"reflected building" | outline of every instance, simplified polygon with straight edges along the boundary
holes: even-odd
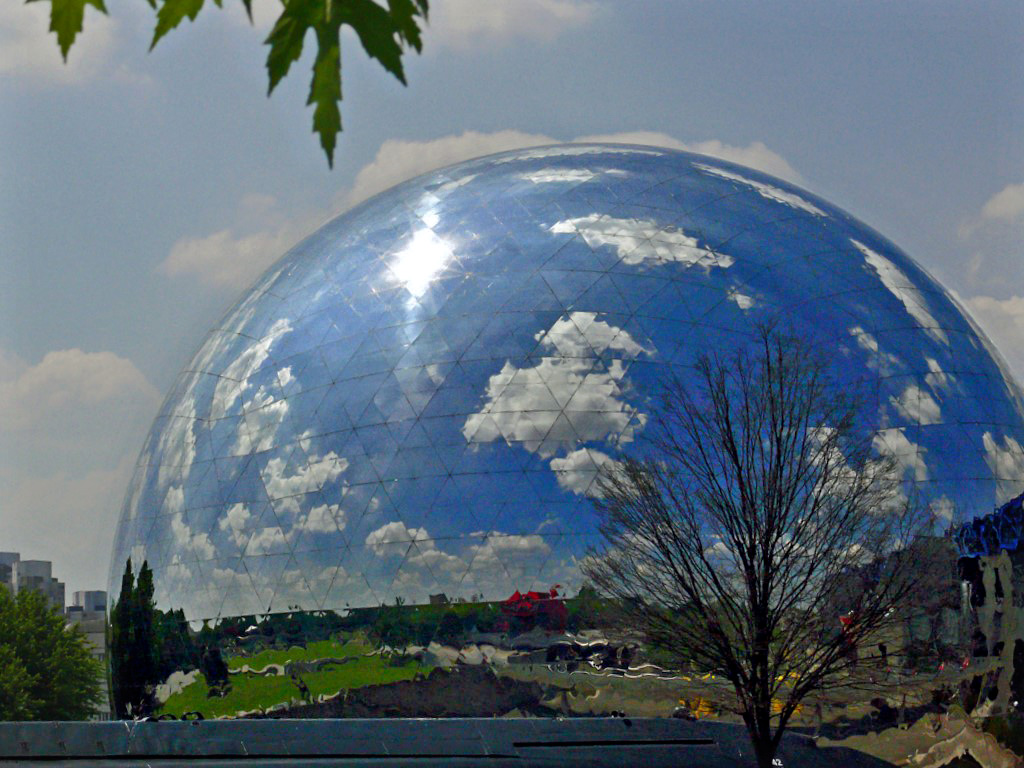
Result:
[[[105,670],[107,666],[106,643],[107,628],[106,613],[106,592],[100,590],[74,591],[70,605],[65,610],[66,621],[69,626],[77,625],[83,633],[89,646],[92,657],[98,661]],[[96,707],[95,719],[107,720],[111,715],[106,703],[109,696],[107,675],[102,675],[101,684],[102,704]]]
[[[115,600],[127,560],[152,568],[155,604],[196,628],[229,627],[236,648],[261,632],[263,617],[283,617],[275,635],[316,625],[325,638],[360,616],[382,622],[381,606],[428,606],[439,615],[536,593],[532,617],[564,615],[543,602],[581,595],[580,559],[599,542],[591,498],[598,469],[637,447],[666,376],[686,377],[698,353],[744,346],[759,321],[778,318],[831,351],[837,381],[870,394],[875,450],[896,457],[907,481],[942,525],[988,511],[1024,488],[1024,400],[1001,358],[953,297],[894,244],[823,199],[768,175],[716,159],[652,147],[583,144],[521,150],[465,162],[400,184],[328,223],[277,261],[218,323],[178,379],[156,417],[130,484],[115,541],[109,588]],[[508,629],[507,610],[484,617],[481,608],[462,630],[483,635]],[[412,627],[404,641],[429,645]]]

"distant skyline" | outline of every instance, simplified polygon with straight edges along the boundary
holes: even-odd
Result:
[[[592,137],[687,148],[764,169],[825,196],[894,241],[952,291],[974,314],[1021,378],[1024,373],[1024,88],[1024,20],[1016,3],[776,3],[768,7],[745,3],[434,0],[423,55],[407,58],[408,89],[396,84],[350,37],[345,40],[343,121],[334,172],[328,170],[304,108],[308,54],[269,100],[262,63],[272,1],[256,4],[256,30],[249,26],[238,2],[210,8],[148,53],[150,14],[139,2],[112,2],[110,20],[87,11],[86,32],[63,68],[41,4],[0,6],[0,302],[0,549],[54,562],[54,574],[74,590],[104,588],[111,541],[129,474],[161,398],[210,328],[250,282],[298,239],[355,202],[419,172],[469,157],[519,146]]]

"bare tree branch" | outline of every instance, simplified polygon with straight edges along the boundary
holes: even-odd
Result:
[[[760,327],[755,353],[741,350],[728,357],[708,353],[697,359],[692,379],[671,381],[649,424],[646,453],[603,468],[595,504],[601,515],[605,549],[588,557],[583,570],[596,587],[618,603],[631,626],[642,628],[649,643],[671,653],[679,662],[722,675],[733,685],[737,710],[747,724],[760,765],[770,765],[781,735],[802,700],[812,693],[884,683],[886,654],[868,650],[884,640],[897,654],[902,625],[927,574],[919,550],[932,522],[904,487],[897,462],[874,454],[871,432],[863,428],[860,398],[834,387],[826,360],[803,340],[768,326]]]

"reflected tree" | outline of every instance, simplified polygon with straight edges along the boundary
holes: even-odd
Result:
[[[864,686],[876,691],[893,672],[886,667],[905,639],[904,625],[929,563],[917,557],[919,541],[931,528],[904,493],[897,463],[873,453],[872,434],[860,429],[861,402],[829,380],[827,360],[802,339],[762,325],[754,352],[700,356],[691,379],[671,383],[647,430],[652,435],[647,453],[604,468],[600,479],[603,551],[592,553],[582,568],[597,588],[618,603],[627,624],[643,632],[651,646],[678,662],[725,678],[732,690],[735,710],[744,718],[760,766],[770,766],[783,732],[806,696],[845,686]]]
[[[110,641],[111,691],[115,714],[117,718],[139,717],[151,714],[155,705],[154,688],[161,681],[157,631],[157,613],[153,599],[154,590],[152,572],[145,560],[135,579],[130,557],[126,563],[118,599],[110,611]]]

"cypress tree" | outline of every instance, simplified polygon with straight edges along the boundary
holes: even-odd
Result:
[[[127,718],[129,705],[133,697],[131,689],[132,679],[129,651],[131,640],[131,607],[134,601],[134,578],[130,556],[126,564],[117,601],[113,605],[110,612],[110,647],[111,695],[113,702],[115,717],[122,719]]]
[[[131,603],[132,625],[133,634],[130,647],[131,673],[137,687],[134,691],[133,711],[138,714],[149,714],[153,708],[153,687],[160,682],[157,646],[155,612],[153,574],[145,560],[139,571]]]

